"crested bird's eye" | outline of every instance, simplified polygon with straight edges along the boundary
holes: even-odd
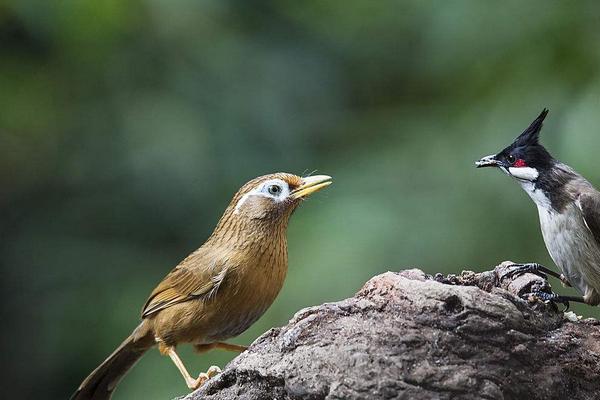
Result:
[[[512,162],[513,164],[516,160],[515,156],[511,155],[508,155],[507,157],[507,161],[512,164]]]
[[[267,190],[268,190],[268,193],[275,196],[279,195],[282,191],[282,190],[281,186],[277,185],[270,185]]]

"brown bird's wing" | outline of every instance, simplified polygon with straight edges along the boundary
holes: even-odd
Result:
[[[146,318],[150,315],[173,305],[201,297],[209,297],[215,294],[227,273],[227,269],[225,265],[213,262],[208,265],[202,265],[202,261],[192,255],[169,273],[157,287],[152,292],[142,310],[142,318]]]
[[[578,199],[578,205],[582,212],[584,221],[589,230],[591,231],[597,242],[600,246],[600,193],[595,192],[593,193],[581,193]]]

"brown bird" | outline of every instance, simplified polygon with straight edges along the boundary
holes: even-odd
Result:
[[[290,215],[307,196],[331,184],[331,177],[323,175],[302,178],[293,174],[277,173],[256,178],[245,184],[235,195],[208,240],[173,269],[152,292],[142,310],[142,321],[114,352],[85,379],[71,399],[109,399],[119,381],[147,350],[156,345],[161,353],[170,357],[181,373],[190,389],[196,389],[212,376],[221,371],[215,366],[195,379],[191,377],[175,350],[178,344],[191,343],[199,353],[215,348],[243,352],[246,347],[222,342],[243,333],[264,313],[274,300],[282,287],[288,266],[286,231]]]

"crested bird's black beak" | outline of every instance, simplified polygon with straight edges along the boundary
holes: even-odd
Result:
[[[490,167],[498,167],[502,166],[500,161],[496,159],[496,155],[490,155],[485,157],[484,157],[479,160],[475,162],[475,164],[477,168]]]
[[[292,190],[291,196],[293,199],[297,199],[304,198],[315,192],[316,192],[331,184],[332,182],[332,177],[325,175],[318,175],[306,177],[302,179],[302,184],[293,191]]]

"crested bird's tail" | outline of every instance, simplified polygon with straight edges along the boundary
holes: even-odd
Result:
[[[155,344],[154,339],[146,328],[144,320],[134,331],[130,336],[125,339],[117,349],[84,380],[76,391],[69,400],[105,400],[110,399],[114,390],[121,379],[128,371],[142,356],[145,352]]]

